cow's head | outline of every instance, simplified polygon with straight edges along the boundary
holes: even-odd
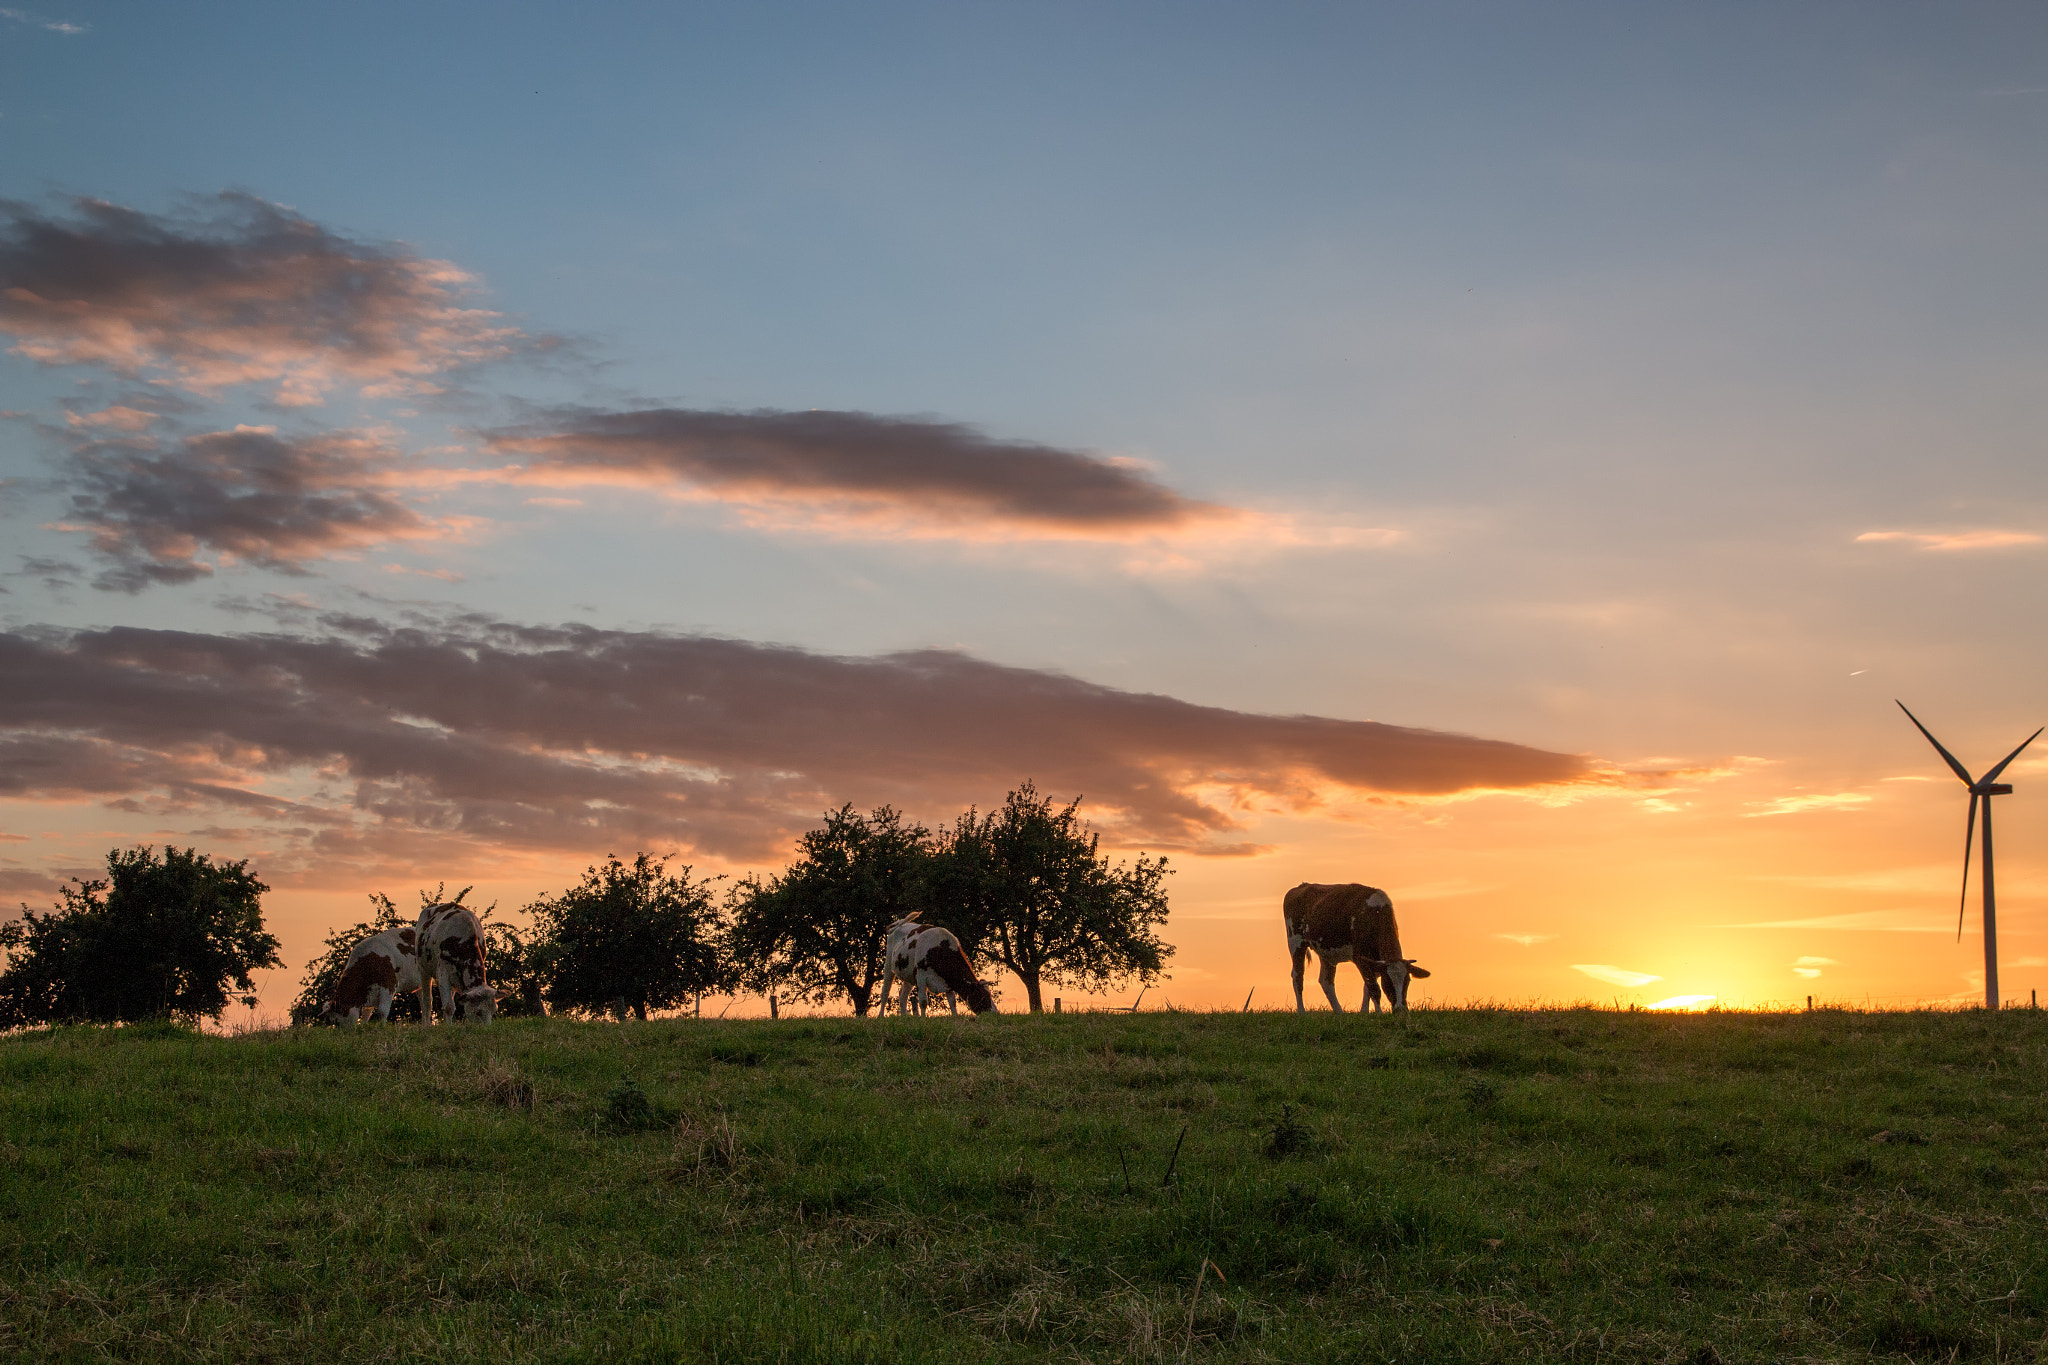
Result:
[[[488,1023],[493,1020],[497,1002],[516,993],[511,988],[494,988],[488,985],[481,985],[457,992],[455,1018],[465,1021]]]
[[[1390,1007],[1396,1011],[1406,1012],[1408,987],[1411,978],[1426,978],[1431,975],[1430,971],[1421,968],[1411,959],[1392,959],[1384,961],[1374,960],[1371,965],[1378,968],[1384,976]]]
[[[323,1024],[338,1026],[352,1025],[356,1023],[360,1013],[359,1009],[344,1009],[337,1003],[328,1005],[319,1017]]]

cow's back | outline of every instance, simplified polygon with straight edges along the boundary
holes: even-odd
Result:
[[[1291,935],[1296,935],[1319,951],[1356,946],[1369,956],[1382,957],[1381,947],[1391,944],[1399,955],[1390,897],[1380,889],[1360,884],[1302,884],[1291,889],[1283,900],[1283,912]]]

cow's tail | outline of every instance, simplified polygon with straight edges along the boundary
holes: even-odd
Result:
[[[977,1015],[996,1011],[993,999],[988,987],[976,978],[966,958],[949,943],[941,942],[926,954],[925,965],[943,979],[951,990],[967,1002],[971,1010]]]

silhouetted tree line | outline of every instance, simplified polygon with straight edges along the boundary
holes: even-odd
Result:
[[[530,937],[517,943],[518,967],[491,941],[493,981],[527,984],[526,1002],[543,996],[550,1008],[590,1016],[682,1008],[701,995],[748,991],[815,1005],[842,998],[863,1017],[876,1009],[886,976],[884,945],[888,926],[914,912],[957,933],[971,959],[1010,970],[1023,982],[1031,1010],[1041,1010],[1046,985],[1097,991],[1158,979],[1173,949],[1156,935],[1168,912],[1166,859],[1141,856],[1134,863],[1112,865],[1079,815],[1080,800],[1060,806],[1027,783],[987,814],[971,808],[950,827],[932,831],[886,805],[864,814],[844,805],[800,838],[795,861],[777,875],[743,877],[720,893],[719,881],[644,852],[589,868],[580,884],[529,904]],[[352,943],[394,921],[379,920],[336,934],[308,977],[303,1017],[316,1015],[322,1000],[315,979],[332,980]]]
[[[777,875],[744,877],[718,895],[720,881],[645,853],[591,867],[579,884],[529,904],[526,932],[494,918],[495,905],[478,911],[491,978],[525,988],[499,1007],[512,1015],[543,1007],[590,1015],[679,1008],[703,994],[751,991],[816,1005],[843,996],[858,1016],[870,1013],[885,982],[884,942],[889,925],[915,912],[957,934],[970,957],[1018,975],[1036,1012],[1049,984],[1098,991],[1157,979],[1173,949],[1156,936],[1168,913],[1165,858],[1112,865],[1079,817],[1079,800],[1060,806],[1027,783],[986,815],[971,807],[950,827],[932,831],[885,805],[863,815],[844,805],[799,840],[797,860]],[[220,1016],[234,991],[253,1006],[253,970],[279,966],[278,941],[263,929],[260,898],[268,889],[241,862],[218,864],[189,848],[110,850],[106,879],[74,880],[46,915],[29,910],[0,929],[0,1028],[55,1021],[106,1022]],[[357,941],[416,919],[379,892],[368,919],[331,932],[307,970],[291,1016],[302,1023],[318,1017]],[[393,1018],[419,1019],[419,998],[410,992],[394,1002]],[[422,906],[466,899],[439,888],[419,892]]]
[[[1141,855],[1134,864],[1112,866],[1079,816],[1079,799],[1061,806],[1027,783],[986,815],[971,807],[951,827],[932,832],[885,805],[863,816],[845,805],[800,840],[798,860],[777,877],[743,879],[728,898],[727,954],[736,987],[816,1004],[843,995],[859,1016],[870,1012],[887,975],[882,946],[889,925],[913,912],[956,933],[971,960],[1003,967],[1022,980],[1032,1012],[1043,1009],[1043,987],[1055,984],[1095,992],[1158,979],[1172,950],[1155,933],[1167,916],[1166,860]]]

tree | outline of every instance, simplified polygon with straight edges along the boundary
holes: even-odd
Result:
[[[750,875],[735,886],[728,899],[734,915],[727,949],[742,983],[752,989],[777,992],[788,999],[816,1003],[844,994],[858,1017],[867,1015],[885,978],[884,942],[889,924],[924,905],[924,878],[930,858],[930,832],[885,805],[862,817],[849,804],[825,815],[825,825],[802,836],[797,863],[765,883]]]
[[[0,974],[0,1027],[55,1021],[113,1022],[165,1018],[217,1018],[228,1005],[230,985],[253,1003],[253,970],[281,966],[277,938],[264,931],[260,899],[269,888],[248,872],[246,861],[214,865],[208,856],[166,845],[161,858],[148,846],[108,852],[106,879],[73,880],[50,913],[39,915],[24,908],[22,918],[0,928],[7,966]]]
[[[590,868],[581,885],[528,906],[538,934],[530,952],[556,1007],[601,1015],[613,1000],[623,999],[643,1021],[651,1008],[678,1007],[700,992],[723,988],[726,974],[718,950],[719,916],[711,894],[718,877],[693,882],[689,865],[670,875],[665,860],[641,852],[629,866],[612,855],[605,864]]]
[[[949,923],[971,953],[991,956],[1024,982],[1031,1011],[1041,1012],[1043,984],[1065,984],[1092,991],[1116,989],[1131,981],[1156,982],[1173,950],[1152,931],[1169,914],[1163,879],[1170,874],[1166,861],[1141,855],[1134,866],[1115,865],[1098,853],[1098,837],[1079,820],[1080,797],[1059,809],[1029,782],[1009,794],[1002,808],[982,815],[971,807],[942,838],[929,879],[931,897],[960,922]]]
[[[355,945],[366,938],[392,928],[416,924],[417,915],[406,915],[383,893],[370,893],[372,919],[333,931],[325,938],[322,953],[307,964],[300,994],[291,1007],[290,1017],[294,1023],[310,1023],[320,1018],[333,993]],[[493,980],[503,983],[519,981],[532,974],[526,938],[514,926],[491,920],[496,903],[477,912],[484,929],[487,966]],[[417,1022],[420,1018],[419,995],[409,992],[394,999],[390,1019]],[[452,898],[446,897],[444,882],[430,892],[423,889],[418,892],[422,907],[443,903],[461,904],[474,887],[466,887]],[[525,1002],[516,995],[498,1003],[498,1014],[525,1013]]]

